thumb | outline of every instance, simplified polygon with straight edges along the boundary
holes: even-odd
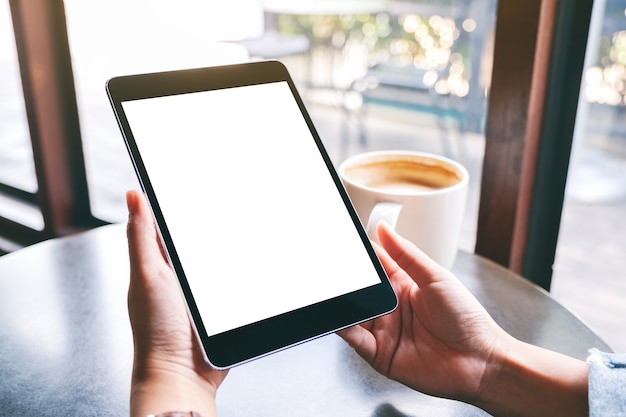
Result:
[[[142,192],[133,190],[126,193],[126,200],[129,213],[127,227],[127,235],[131,270],[136,270],[143,267],[148,267],[152,265],[163,265],[165,258],[160,246],[158,236],[150,209]]]
[[[418,286],[428,285],[428,284],[448,279],[449,272],[434,261],[410,241],[402,237],[385,222],[381,222],[377,227],[377,231],[380,243],[383,248],[388,254],[397,264],[402,269],[409,275]]]

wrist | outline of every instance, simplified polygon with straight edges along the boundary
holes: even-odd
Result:
[[[510,336],[503,348],[497,351],[487,369],[479,397],[474,404],[494,415],[521,416],[531,416],[535,417],[546,416],[588,416],[588,367],[585,362],[548,350],[522,342]]]
[[[218,387],[197,375],[191,375],[187,372],[173,369],[165,366],[133,368],[133,373],[130,397],[131,417],[144,417],[151,414],[155,415],[172,410],[193,410],[203,417],[209,417],[216,416],[215,398]]]

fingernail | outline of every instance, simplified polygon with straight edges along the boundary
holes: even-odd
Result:
[[[138,201],[136,193],[134,190],[131,190],[126,192],[126,198],[127,208],[129,212],[129,214],[134,214],[132,213],[136,212],[137,206],[137,201]]]

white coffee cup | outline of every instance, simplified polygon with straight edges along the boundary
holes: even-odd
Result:
[[[459,163],[447,158],[429,153],[403,151],[380,151],[360,154],[349,158],[340,165],[338,172],[361,221],[372,240],[377,241],[376,226],[381,221],[385,221],[400,234],[411,241],[438,263],[447,268],[451,268],[458,250],[458,243],[464,216],[469,180],[468,171]]]

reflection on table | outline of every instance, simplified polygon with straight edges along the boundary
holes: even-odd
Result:
[[[126,305],[128,265],[124,225],[111,225],[70,237],[45,242],[0,258],[0,378],[3,382],[0,391],[0,402],[6,415],[56,416],[60,415],[101,416],[127,415],[132,357],[132,343]],[[340,416],[351,415],[374,416],[483,416],[484,412],[462,403],[425,396],[374,373],[338,336],[331,335],[241,366],[232,370],[218,394],[218,407],[222,416]],[[574,316],[538,288],[508,271],[479,257],[461,252],[453,270],[504,328],[518,338],[580,358],[586,357],[588,348],[610,349]]]

